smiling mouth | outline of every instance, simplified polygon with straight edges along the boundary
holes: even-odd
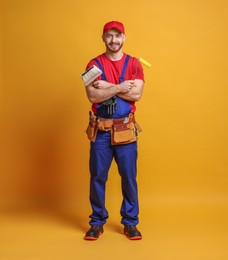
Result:
[[[113,47],[118,47],[120,45],[116,43],[111,43],[110,46]]]

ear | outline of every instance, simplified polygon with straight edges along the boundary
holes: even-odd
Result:
[[[104,35],[103,33],[102,38],[103,42],[105,42]]]
[[[126,36],[123,32],[123,42],[125,42],[126,38]]]

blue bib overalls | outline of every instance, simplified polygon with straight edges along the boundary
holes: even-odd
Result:
[[[102,131],[98,130],[97,136],[95,142],[91,142],[90,147],[90,200],[92,211],[90,225],[101,225],[105,224],[108,217],[108,212],[105,206],[105,196],[106,182],[108,178],[108,173],[113,159],[113,157],[117,164],[119,173],[121,177],[121,183],[123,199],[120,213],[122,217],[121,223],[126,226],[137,225],[139,221],[138,220],[139,207],[138,202],[138,192],[136,179],[137,171],[137,142],[121,145],[111,145],[111,131]],[[129,115],[131,108],[129,102],[126,101],[116,96],[117,108],[115,112],[110,118],[122,118]],[[97,115],[99,117],[108,117],[102,104],[98,104]],[[129,58],[127,55],[120,78],[120,83],[124,81],[124,76]],[[107,80],[103,69],[99,61],[95,59],[98,65],[103,72],[102,79]]]

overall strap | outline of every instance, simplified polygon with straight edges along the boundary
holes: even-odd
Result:
[[[130,57],[128,54],[125,59],[122,71],[120,77],[119,81],[120,81],[121,84],[124,80],[124,77],[126,70],[128,62],[130,58]]]
[[[102,80],[103,80],[107,81],[107,77],[106,76],[102,66],[100,62],[97,58],[92,59],[95,61],[102,72]]]

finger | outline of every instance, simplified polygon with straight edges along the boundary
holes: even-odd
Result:
[[[98,82],[96,80],[94,83],[93,81],[93,86],[94,88],[98,88],[99,86],[98,87]]]

